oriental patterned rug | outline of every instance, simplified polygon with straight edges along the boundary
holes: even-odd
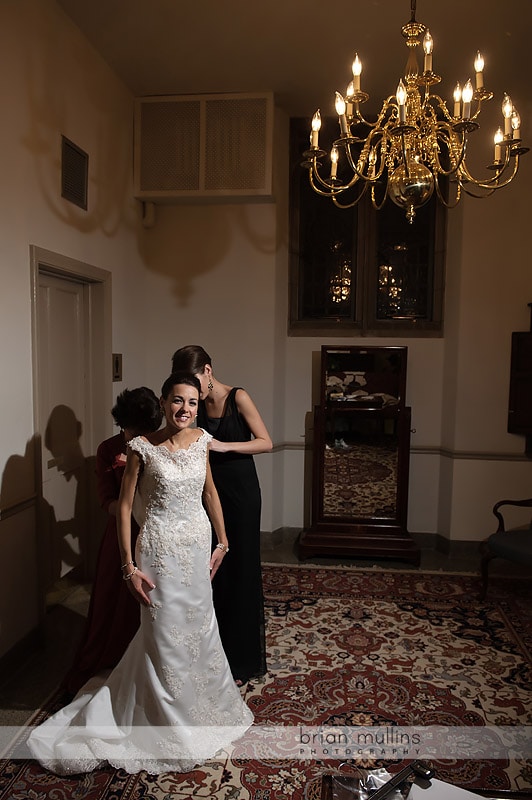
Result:
[[[263,680],[250,682],[242,691],[253,712],[259,731],[273,731],[273,748],[266,752],[252,740],[237,746],[225,760],[218,760],[187,774],[129,775],[119,770],[103,770],[76,778],[57,778],[30,760],[3,760],[0,772],[0,800],[170,800],[189,797],[235,800],[319,800],[323,774],[340,769],[385,767],[392,773],[419,755],[412,750],[413,738],[397,747],[398,731],[417,732],[422,742],[424,732],[445,731],[455,743],[468,732],[497,736],[500,730],[520,731],[531,725],[532,588],[529,582],[493,578],[486,601],[478,601],[479,579],[473,576],[328,567],[264,565],[269,673]],[[442,781],[503,797],[532,790],[532,764],[528,752],[511,758],[505,750],[473,750],[465,738],[464,748],[448,756],[440,742],[426,760]],[[343,739],[341,749],[331,747],[333,732],[347,730],[360,738],[359,731],[382,732],[369,747],[347,750]],[[279,731],[297,732],[299,750],[279,744]],[[42,720],[50,707],[39,713]],[[306,738],[314,735],[310,748]]]
[[[326,447],[324,462],[324,486],[323,509],[324,515],[334,517],[370,517],[375,516],[394,517],[396,512],[397,476],[397,466],[398,452],[396,443],[390,441],[391,437],[375,437],[369,442],[361,442],[352,445],[346,444],[343,439],[338,447]]]

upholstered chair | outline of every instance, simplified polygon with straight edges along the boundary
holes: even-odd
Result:
[[[486,598],[488,582],[488,571],[490,563],[494,557],[503,558],[516,563],[532,566],[532,518],[527,527],[514,528],[506,530],[505,522],[500,509],[504,506],[515,506],[532,508],[532,498],[521,500],[501,500],[494,505],[493,512],[498,521],[498,529],[483,542],[481,546],[482,559],[481,564],[481,576],[482,582],[480,599]]]

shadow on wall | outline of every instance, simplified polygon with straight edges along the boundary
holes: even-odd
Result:
[[[80,442],[81,424],[70,407],[60,404],[52,409],[45,431],[42,450],[42,492],[39,499],[38,520],[38,533],[44,590],[48,590],[59,579],[75,567],[81,567],[85,578],[92,572],[92,566],[95,560],[95,544],[91,540],[94,500],[94,481],[95,461],[94,457],[85,458]]]
[[[51,412],[43,440],[36,435],[27,442],[24,454],[13,454],[7,459],[2,475],[0,487],[0,516],[2,520],[10,518],[11,526],[5,529],[19,531],[17,520],[25,514],[25,534],[29,537],[24,547],[25,555],[31,564],[26,571],[32,575],[36,564],[41,598],[49,593],[56,581],[76,567],[80,569],[82,579],[89,580],[94,574],[97,554],[107,515],[99,507],[96,490],[95,456],[85,457],[80,444],[81,426],[74,413],[68,406],[57,405]],[[35,514],[36,535],[32,532],[33,524],[28,524],[28,514]],[[41,458],[44,462],[40,476]]]
[[[259,207],[255,204],[205,204],[194,205],[158,205],[155,209],[155,222],[153,227],[145,231],[141,239],[141,254],[148,270],[169,278],[173,285],[172,291],[181,307],[189,305],[195,293],[194,282],[198,276],[211,272],[231,254],[232,248],[241,241],[251,245],[251,250],[261,255],[274,255],[277,250],[275,220],[275,205],[265,203],[271,213],[254,216],[253,210]],[[250,266],[246,263],[242,264],[240,253],[236,249],[232,257],[238,260],[243,272],[243,281]]]
[[[48,8],[43,4],[33,4],[35,13],[28,15],[19,10],[12,11],[14,36],[19,45],[18,52],[25,55],[25,78],[28,128],[21,133],[21,143],[33,155],[35,180],[46,203],[60,221],[86,234],[98,229],[111,238],[121,225],[129,225],[133,230],[137,225],[136,213],[132,201],[130,220],[124,219],[131,188],[131,135],[132,101],[119,86],[113,91],[107,67],[95,58],[88,63],[89,50],[78,31],[59,16],[55,7]],[[61,198],[61,133],[89,154],[88,210],[84,210]],[[74,36],[80,36],[79,47],[72,41]],[[117,109],[123,108],[122,117]]]
[[[28,441],[23,455],[13,454],[7,459],[2,477],[0,489],[0,511],[3,515],[16,511],[16,507],[33,500],[37,492],[36,487],[35,467],[36,461],[36,436]]]
[[[148,270],[168,278],[172,284],[172,292],[181,308],[190,304],[195,293],[194,281],[201,275],[211,272],[227,255],[230,249],[232,236],[232,218],[225,207],[215,206],[156,206],[154,227],[146,230],[141,238],[141,255]]]

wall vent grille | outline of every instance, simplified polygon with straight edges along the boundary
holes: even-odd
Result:
[[[61,196],[82,209],[87,210],[88,204],[88,154],[64,136],[62,136],[61,173]]]
[[[136,102],[135,125],[135,197],[152,202],[179,202],[212,198],[250,199],[272,197],[273,98],[271,94],[251,95],[224,95],[172,96],[138,98]]]

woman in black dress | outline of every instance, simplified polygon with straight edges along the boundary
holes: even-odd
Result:
[[[253,455],[271,451],[272,442],[261,416],[248,393],[242,388],[225,385],[214,377],[210,355],[199,345],[188,345],[177,350],[172,359],[172,371],[189,371],[199,379],[201,386],[201,399],[196,423],[214,436],[210,449],[210,462],[214,482],[220,498],[231,551],[213,580],[213,598],[221,639],[235,680],[239,685],[266,673],[264,617],[260,553],[260,531],[261,495]]]

